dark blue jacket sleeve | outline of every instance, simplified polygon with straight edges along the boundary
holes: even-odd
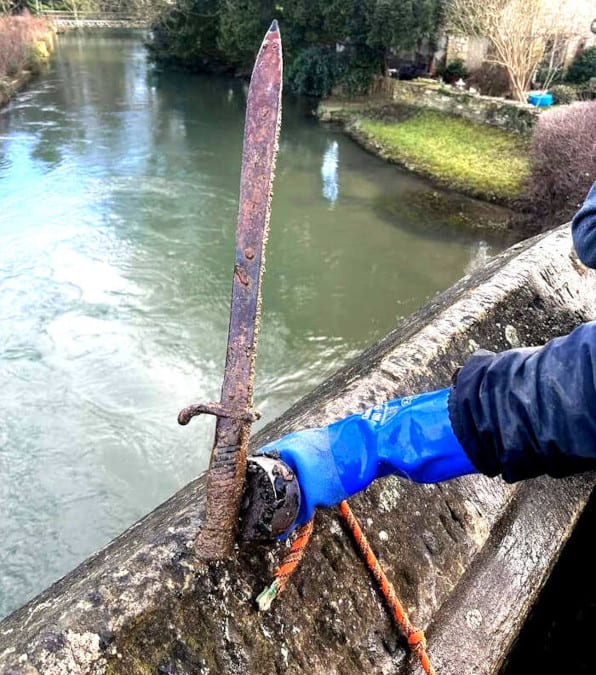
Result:
[[[470,358],[459,372],[449,397],[449,413],[456,436],[479,471],[490,476],[501,474],[506,481],[512,482],[543,474],[560,477],[596,468],[596,321],[579,327],[567,336],[554,339],[541,348],[511,350],[498,354],[479,352]],[[577,254],[585,265],[596,268],[596,183],[594,183],[582,207],[572,219],[572,235]]]
[[[467,361],[458,374],[449,398],[449,412],[454,430],[460,442],[479,471],[490,476],[501,474],[506,481],[512,482],[543,474],[560,477],[596,468],[596,321],[579,326],[569,335],[551,340],[544,347],[512,350],[497,354],[478,352]]]
[[[596,268],[596,181],[592,187],[581,209],[577,212],[572,221],[572,232],[574,245],[580,259],[584,264],[592,268]]]

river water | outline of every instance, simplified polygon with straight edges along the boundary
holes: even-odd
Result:
[[[246,87],[239,80],[156,72],[147,61],[141,37],[98,33],[62,36],[49,72],[0,112],[0,592],[0,617],[18,607],[164,500],[206,467],[213,437],[213,421],[200,419],[183,429],[176,424],[178,409],[194,401],[218,400],[225,356]],[[328,375],[432,297],[504,246],[448,224],[453,220],[499,217],[495,210],[472,201],[436,193],[430,186],[374,159],[336,131],[305,117],[300,102],[285,101],[267,258],[255,401],[264,425]]]

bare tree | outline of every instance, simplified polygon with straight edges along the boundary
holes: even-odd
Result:
[[[550,77],[554,75],[560,63],[550,56],[556,54],[560,47],[575,31],[575,22],[574,0],[486,0],[447,0],[447,19],[449,30],[453,33],[471,37],[485,38],[490,43],[486,60],[504,67],[507,73],[512,94],[517,100],[524,101],[538,67],[545,61],[550,68]]]

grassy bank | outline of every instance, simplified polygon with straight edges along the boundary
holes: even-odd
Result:
[[[55,32],[50,24],[46,20],[26,13],[20,16],[0,15],[0,106],[6,103],[29,79],[42,71],[49,59],[49,55],[54,43]]]
[[[351,106],[323,106],[318,115],[323,119],[342,122],[347,132],[370,151],[387,160],[397,163],[418,174],[423,175],[443,186],[486,200],[509,205],[521,196],[524,181],[529,174],[528,137],[485,125],[477,124],[439,112],[386,105],[376,106],[355,104]]]

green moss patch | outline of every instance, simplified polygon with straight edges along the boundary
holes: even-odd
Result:
[[[524,181],[530,171],[527,150],[527,137],[485,125],[475,124],[462,119],[431,111],[420,111],[408,118],[396,122],[360,116],[353,118],[348,130],[380,156],[399,163],[411,170],[425,175],[448,187],[491,201],[509,203],[520,196]]]

